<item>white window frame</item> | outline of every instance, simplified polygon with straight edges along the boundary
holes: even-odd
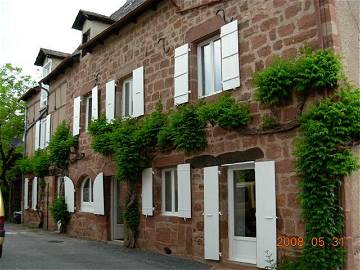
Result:
[[[88,130],[89,122],[90,120],[91,122],[92,110],[92,103],[91,105],[91,109],[89,104],[91,99],[91,103],[92,101],[92,97],[91,93],[90,95],[85,97],[86,107],[85,124],[85,128],[86,132]]]
[[[122,90],[122,97],[121,102],[122,114],[121,114],[123,118],[128,118],[133,116],[133,79],[132,77],[123,81]],[[129,86],[129,115],[125,115],[125,86],[128,82]]]
[[[42,68],[43,78],[44,78],[49,74],[51,73],[52,69],[52,59],[48,59],[48,61],[44,64]]]
[[[39,135],[39,148],[42,149],[46,148],[46,134],[47,118],[44,118],[40,120]]]
[[[81,187],[81,212],[85,212],[92,213],[94,212],[94,208],[93,191],[93,183],[91,178],[90,177],[86,177],[82,182]],[[89,181],[90,182],[89,187],[89,201],[84,201],[83,198],[83,192],[84,186],[87,181]]]
[[[199,98],[203,98],[217,94],[222,92],[223,91],[223,87],[221,87],[221,90],[215,91],[215,86],[214,84],[215,80],[214,76],[215,72],[214,67],[214,60],[213,53],[211,59],[212,65],[212,71],[211,78],[212,84],[211,89],[212,93],[205,95],[203,95],[203,87],[202,80],[203,74],[202,76],[203,71],[202,62],[202,52],[201,50],[203,46],[210,44],[211,48],[211,50],[212,54],[214,50],[214,42],[219,40],[220,42],[220,49],[221,47],[221,39],[219,35],[217,35],[213,37],[202,42],[197,45],[197,49],[198,71],[197,70],[198,76],[198,96]],[[222,73],[222,65],[221,67],[221,75]]]
[[[43,89],[41,89],[40,96],[40,100],[39,109],[40,111],[45,108],[48,104],[48,92],[47,92]],[[49,92],[49,86],[47,85],[42,85],[43,88],[46,88]]]
[[[57,179],[57,195],[56,195],[58,199],[60,197],[61,185],[62,183],[62,187],[64,192],[65,193],[65,180],[63,176],[58,176]],[[64,193],[64,197],[65,195]]]
[[[177,185],[175,185],[175,175],[177,178],[177,169],[175,166],[174,168],[170,168],[164,169],[162,171],[162,215],[169,216],[178,216],[178,208],[176,212],[175,210],[175,188],[177,188]],[[165,187],[165,173],[167,172],[171,172],[171,189],[172,199],[172,211],[166,211],[165,208],[165,196],[166,192]]]

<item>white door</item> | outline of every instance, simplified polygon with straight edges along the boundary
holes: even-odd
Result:
[[[261,268],[267,267],[266,255],[270,253],[272,258],[276,263],[276,209],[275,186],[275,168],[273,160],[265,162],[249,162],[231,166],[228,169],[228,197],[229,219],[229,252],[230,260],[247,263],[254,264]]]
[[[111,192],[112,196],[111,210],[112,216],[111,214],[112,226],[112,240],[123,240],[124,238],[124,220],[123,216],[125,208],[125,196],[124,183],[121,182],[115,179],[112,179],[111,184]]]

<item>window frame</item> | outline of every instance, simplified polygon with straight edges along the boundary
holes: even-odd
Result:
[[[47,92],[43,89],[41,89],[40,94],[39,103],[40,101],[39,106],[39,111],[41,111],[45,108],[47,107],[48,103],[48,92]],[[49,92],[49,86],[47,85],[42,85],[43,88],[46,88]]]
[[[87,31],[83,32],[82,37],[82,44],[84,44],[90,40],[90,33],[91,29],[89,28]]]
[[[58,176],[57,179],[57,193],[56,195],[58,199],[60,196],[60,195],[64,197],[65,197],[65,181],[64,176]],[[62,193],[64,194],[61,194]]]
[[[89,124],[92,119],[92,96],[91,94],[85,97],[86,106],[85,123],[85,128],[86,132],[88,130]],[[91,99],[91,109],[89,105],[90,101]]]
[[[48,60],[44,65],[43,63],[42,70],[42,74],[43,78],[44,78],[51,73],[52,69],[52,59],[50,58],[48,58]]]
[[[122,118],[129,118],[133,116],[133,78],[131,77],[129,78],[124,80],[122,84],[121,103],[121,114]],[[125,115],[125,88],[127,83],[129,83],[129,115]]]
[[[161,209],[162,215],[167,216],[178,216],[178,203],[179,199],[178,197],[177,180],[178,182],[177,174],[177,170],[176,166],[171,168],[163,169],[162,172],[162,176],[161,180],[162,188]],[[172,201],[171,205],[172,210],[170,211],[166,211],[165,209],[165,205],[166,197],[165,199],[166,194],[165,185],[165,176],[166,172],[170,172],[171,174],[171,193]],[[177,204],[177,211],[175,210],[176,206]],[[176,200],[177,198],[177,202],[176,204]]]
[[[221,90],[216,91],[215,88],[215,75],[214,54],[214,42],[219,40],[220,42],[220,54],[221,52],[222,45],[221,43],[221,39],[220,35],[216,35],[212,37],[201,42],[197,44],[197,62],[198,84],[198,98],[206,98],[206,97],[218,94],[224,91],[222,86],[221,86]],[[211,93],[210,93],[206,95],[203,94],[203,75],[202,54],[202,49],[205,45],[209,45],[210,43],[212,56],[211,57],[212,68],[211,79]],[[222,65],[220,66],[221,78],[221,83],[222,85]]]
[[[39,131],[39,149],[43,149],[46,148],[46,136],[47,122],[47,118],[44,118],[40,120]],[[42,140],[43,137],[43,142]]]
[[[93,185],[92,179],[88,176],[84,178],[81,184],[81,200],[80,211],[82,212],[93,213],[94,210]],[[84,188],[85,184],[88,180],[89,182],[89,201],[84,201],[83,198]]]

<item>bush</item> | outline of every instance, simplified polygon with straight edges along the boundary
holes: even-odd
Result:
[[[64,197],[59,197],[57,198],[56,198],[50,208],[51,213],[55,223],[59,222],[60,220],[61,224],[61,232],[65,232],[66,227],[68,224],[70,220],[70,214],[67,210],[67,205]]]

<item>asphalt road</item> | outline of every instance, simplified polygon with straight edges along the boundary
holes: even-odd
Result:
[[[7,224],[5,241],[4,245],[3,256],[0,260],[0,270],[11,269],[79,269],[155,269],[210,269],[206,265],[196,262],[177,258],[172,255],[165,255],[139,250],[130,250],[118,245],[104,243],[72,238],[54,233],[28,229],[18,225]]]

